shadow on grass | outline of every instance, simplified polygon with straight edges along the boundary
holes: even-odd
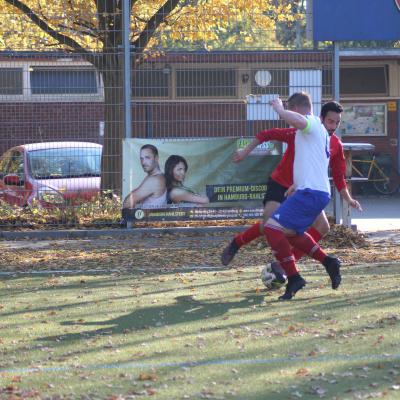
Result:
[[[221,316],[234,309],[247,308],[251,305],[259,305],[264,301],[264,297],[257,295],[248,295],[243,299],[239,301],[199,301],[195,299],[190,295],[186,296],[179,296],[175,298],[175,303],[171,305],[163,305],[152,307],[145,307],[119,317],[107,320],[84,322],[67,321],[62,323],[62,325],[77,326],[97,326],[102,325],[106,327],[89,331],[42,338],[37,340],[57,340],[61,338],[65,341],[81,340],[84,337],[89,337],[106,334],[119,334],[147,329],[156,327],[169,326],[177,324],[187,324],[191,322]]]
[[[381,355],[359,355],[353,354],[312,360],[299,362],[294,359],[292,365],[277,362],[272,365],[258,364],[250,364],[240,367],[240,375],[242,380],[246,382],[254,382],[258,375],[263,374],[266,378],[262,386],[255,384],[246,386],[240,393],[246,400],[263,400],[267,399],[282,400],[299,398],[308,399],[320,398],[331,399],[366,399],[377,398],[400,399],[400,393],[394,377],[390,378],[398,368],[398,358],[388,359]],[[281,379],[284,375],[286,379],[270,380],[265,372],[275,372],[280,369]],[[284,368],[295,367],[294,372]]]
[[[35,294],[43,292],[44,295],[49,291],[55,291],[59,292],[70,291],[84,292],[98,290],[106,290],[118,287],[118,284],[127,285],[127,275],[115,276],[110,281],[110,275],[106,275],[99,281],[89,281],[83,279],[76,283],[65,285],[44,286],[43,284],[31,285],[32,289],[23,288],[19,290],[13,290],[13,295],[34,293]],[[94,299],[87,301],[81,301],[68,304],[57,305],[51,304],[44,307],[29,307],[29,313],[52,311],[56,309],[60,311],[87,306],[94,303]],[[196,290],[200,289],[211,288],[229,283],[229,279],[224,280],[214,281],[208,283],[196,284]],[[152,296],[170,292],[170,288],[163,289],[159,288],[158,290],[147,291],[141,296]],[[28,308],[24,308],[20,310],[13,310],[9,312],[2,312],[1,316],[6,317],[12,315],[25,314]],[[113,301],[120,301],[132,299],[132,295],[123,295],[119,296],[113,296]],[[109,302],[109,298],[105,296],[102,300],[96,299],[96,304],[100,306]],[[9,295],[8,291],[4,291],[2,295],[0,289],[0,299]],[[245,278],[241,278],[241,282],[253,279],[250,276]],[[246,292],[253,295],[255,291]],[[54,278],[49,277],[49,280],[53,280]],[[81,278],[82,274],[76,277]],[[171,275],[166,273],[163,275]],[[143,273],[139,276],[143,277]],[[161,276],[161,273],[156,276]],[[89,276],[85,274],[84,277]]]

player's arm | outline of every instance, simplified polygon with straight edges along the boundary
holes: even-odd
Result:
[[[263,143],[269,141],[277,141],[289,143],[292,139],[296,132],[296,128],[272,128],[272,129],[261,131],[260,132],[256,134],[256,138],[258,139],[260,143]]]
[[[360,211],[362,211],[362,208],[359,202],[353,198],[352,197],[349,192],[347,186],[344,188],[339,192],[341,196],[350,206],[359,210]]]
[[[282,101],[279,97],[272,100],[270,104],[280,117],[287,122],[287,123],[295,128],[303,131],[308,129],[310,123],[308,119],[304,116],[298,113],[289,110],[285,110],[282,103]]]
[[[339,193],[343,200],[344,200],[352,207],[362,211],[360,203],[351,196],[346,184],[345,177],[346,166],[345,163],[345,159],[343,151],[343,147],[341,143],[337,143],[335,148],[331,150],[330,164],[332,172],[332,176],[334,184]]]
[[[133,190],[128,194],[124,200],[123,204],[123,208],[134,208],[137,204],[141,202],[145,199],[150,196],[154,193],[154,187],[150,179],[145,179],[138,188],[137,188]]]
[[[233,162],[240,162],[245,158],[260,144],[269,141],[277,141],[284,142],[288,143],[293,135],[294,135],[296,130],[293,128],[272,128],[272,129],[260,131],[251,142],[245,148],[237,150],[233,155]]]
[[[257,147],[260,143],[259,139],[256,136],[245,148],[236,150],[233,155],[232,158],[233,162],[237,163],[241,161],[248,156],[251,152],[253,150]]]
[[[188,191],[182,188],[175,188],[171,190],[170,195],[171,200],[175,203],[179,203],[183,202],[201,204],[208,204],[209,200],[207,196],[194,193]]]

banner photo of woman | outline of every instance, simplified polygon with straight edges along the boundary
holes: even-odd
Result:
[[[230,139],[213,138],[192,140],[184,139],[125,139],[123,146],[123,217],[126,221],[151,220],[177,220],[254,218],[262,215],[262,200],[265,194],[267,178],[281,158],[280,147],[273,142],[264,143],[253,150],[249,157],[239,163],[233,163],[232,157],[236,150],[245,147],[251,139]]]

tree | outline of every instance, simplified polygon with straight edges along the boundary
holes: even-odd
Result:
[[[122,12],[123,0],[0,0],[2,12],[0,19],[0,48],[11,50],[24,50],[28,49],[45,50],[53,49],[77,53],[96,67],[103,77],[105,96],[105,130],[102,165],[102,187],[120,192],[121,187],[123,123],[123,93],[121,48],[123,35],[122,28]],[[291,6],[284,0],[130,0],[131,30],[131,42],[134,47],[133,68],[137,67],[153,52],[161,51],[160,44],[168,38],[172,40],[184,40],[189,42],[217,40],[218,33],[228,31],[233,24],[240,23],[244,20],[253,27],[258,27],[258,32],[274,30],[275,20],[284,18]],[[255,38],[251,30],[239,32],[241,40],[250,41]]]
[[[293,3],[290,12],[293,18],[291,19],[287,19],[284,21],[277,21],[277,39],[283,46],[294,47],[298,49],[304,48],[305,36],[306,14],[306,0],[284,0],[288,3],[289,2]]]

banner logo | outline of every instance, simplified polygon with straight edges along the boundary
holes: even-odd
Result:
[[[397,6],[400,12],[400,0],[394,0],[396,5],[397,5]]]

